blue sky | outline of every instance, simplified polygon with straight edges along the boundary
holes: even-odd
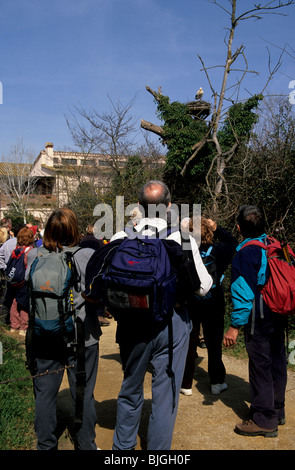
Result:
[[[2,103],[0,107],[0,157],[8,155],[10,149],[22,139],[25,147],[36,156],[47,141],[53,142],[56,150],[75,148],[66,124],[65,115],[76,105],[102,113],[109,109],[108,95],[114,100],[126,104],[137,95],[131,112],[138,122],[138,139],[141,139],[140,118],[157,123],[156,108],[152,97],[145,89],[146,84],[157,90],[159,86],[170,99],[184,102],[193,100],[200,85],[205,90],[204,99],[211,101],[211,93],[197,56],[201,55],[207,66],[224,64],[226,51],[224,43],[225,28],[229,25],[228,18],[224,11],[206,0],[52,0],[2,0],[0,14],[0,81],[2,85]],[[241,99],[262,90],[266,80],[268,63],[267,46],[271,52],[273,63],[278,58],[281,48],[288,44],[283,64],[270,85],[269,93],[289,95],[288,83],[295,78],[295,52],[294,29],[295,5],[284,10],[288,17],[269,15],[260,21],[241,22],[236,33],[234,49],[241,44],[245,45],[249,69],[257,71],[261,74],[257,77],[250,75],[241,90]],[[221,69],[215,68],[210,71],[214,87],[219,91]],[[239,0],[239,8],[243,10],[253,4],[251,0]],[[229,6],[228,0],[219,0],[223,5]]]

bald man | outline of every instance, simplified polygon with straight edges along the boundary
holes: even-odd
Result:
[[[147,450],[170,450],[177,411],[179,394],[184,370],[191,328],[191,321],[187,310],[184,304],[175,307],[172,318],[173,338],[173,358],[172,367],[175,379],[175,388],[173,393],[171,377],[167,373],[167,366],[169,359],[169,323],[147,324],[141,317],[138,322],[119,319],[117,327],[117,340],[119,344],[124,376],[117,402],[117,418],[113,442],[113,450],[131,450],[135,448],[137,443],[137,434],[144,400],[143,391],[144,380],[149,364],[153,366],[152,391],[152,408],[149,423],[147,439]],[[134,228],[147,237],[154,235],[156,229],[160,231],[167,228],[167,212],[172,204],[169,190],[165,184],[160,181],[150,181],[139,192],[139,203],[145,215]],[[193,256],[200,281],[199,295],[203,296],[207,294],[212,284],[212,280],[202,262],[196,241],[191,236],[191,243]],[[182,248],[177,245],[181,245],[181,233],[176,229],[167,238],[167,248],[170,240],[169,256],[172,264],[173,252]],[[127,236],[125,232],[120,232],[113,236],[112,240]]]

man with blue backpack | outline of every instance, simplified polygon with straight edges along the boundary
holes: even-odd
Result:
[[[149,365],[152,365],[152,406],[147,437],[147,450],[170,450],[178,403],[180,386],[184,369],[191,327],[191,320],[184,304],[177,295],[179,279],[177,268],[181,263],[183,256],[181,245],[181,235],[178,228],[170,230],[167,226],[167,213],[171,204],[169,191],[166,185],[159,181],[150,181],[141,190],[139,196],[139,206],[145,214],[131,231],[116,233],[106,249],[108,254],[114,253],[109,263],[103,264],[95,279],[100,280],[97,295],[101,294],[109,310],[117,321],[117,340],[119,344],[124,376],[117,402],[117,416],[113,442],[113,450],[133,450],[137,444],[137,436],[144,399],[144,379]],[[212,279],[203,264],[195,240],[191,239],[191,245],[195,269],[199,277],[198,291],[199,295],[206,295],[212,284]],[[165,217],[151,216],[151,208],[163,208],[159,213]],[[85,293],[85,298],[93,296],[90,286]],[[95,278],[89,284],[94,288]],[[185,290],[183,285],[180,290]]]
[[[173,350],[172,371],[175,381],[175,396],[171,386],[171,378],[167,372],[167,364],[169,360],[169,322],[147,322],[135,330],[134,320],[129,324],[122,319],[118,319],[117,339],[119,344],[124,370],[124,377],[117,404],[117,420],[114,435],[113,449],[121,450],[133,449],[136,444],[136,439],[143,402],[143,383],[149,362],[153,365],[152,394],[152,409],[149,424],[147,440],[147,450],[154,450],[170,449],[177,410],[177,404],[185,362],[191,327],[191,322],[187,309],[182,305],[178,305],[172,313],[173,343]],[[170,203],[170,194],[168,188],[161,182],[150,182],[142,188],[139,197],[139,203],[147,215],[150,204],[164,204],[168,210]],[[201,260],[196,243],[192,240],[194,258],[198,275],[200,279],[200,288],[199,293],[205,295],[211,287],[212,281]],[[161,231],[167,229],[166,220],[159,218],[144,217],[136,227],[137,233],[143,229],[142,234],[152,237],[155,230]],[[179,231],[170,234],[167,240],[172,240],[180,245],[181,241]],[[170,246],[172,253],[174,247]]]

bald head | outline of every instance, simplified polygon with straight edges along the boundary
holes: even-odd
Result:
[[[165,203],[164,199],[165,197],[165,187],[159,184],[150,182],[146,187],[145,190],[145,196],[147,200],[151,203],[155,203],[156,204],[161,203]]]
[[[147,214],[148,206],[152,204],[155,205],[159,205],[161,204],[168,208],[171,199],[170,192],[166,185],[160,181],[152,180],[142,187],[139,196],[139,203],[144,209]]]

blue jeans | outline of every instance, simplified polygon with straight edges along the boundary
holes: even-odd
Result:
[[[172,320],[173,330],[173,357],[172,368],[175,375],[175,397],[172,390],[172,381],[166,371],[169,359],[168,325],[149,339],[137,342],[131,349],[129,343],[119,342],[122,355],[124,356],[124,346],[128,351],[124,376],[117,402],[117,418],[113,441],[113,450],[130,450],[136,447],[138,430],[140,422],[141,412],[144,400],[144,379],[149,363],[153,366],[152,379],[152,408],[149,423],[147,441],[147,450],[170,450],[178,405],[179,395],[185,364],[191,328],[191,322],[187,310],[183,309],[173,314]],[[136,330],[131,326],[133,338],[136,334]],[[172,405],[175,398],[175,406]]]
[[[37,446],[37,450],[57,450],[58,445],[57,438],[55,434],[57,423],[56,409],[58,392],[63,378],[63,372],[59,372],[38,377],[34,379],[35,407],[35,429],[38,441]],[[96,414],[95,407],[95,402],[93,393],[95,385],[98,365],[98,345],[96,344],[85,349],[85,357],[86,385],[84,393],[84,404],[82,424],[76,434],[77,443],[79,450],[96,450],[95,437]],[[48,370],[49,372],[63,368],[64,364],[62,361],[42,358],[37,358],[37,368],[36,375]],[[76,391],[75,380],[75,367],[67,369],[68,376],[71,394],[75,404]],[[75,365],[74,357],[70,355],[68,359],[68,366]]]

